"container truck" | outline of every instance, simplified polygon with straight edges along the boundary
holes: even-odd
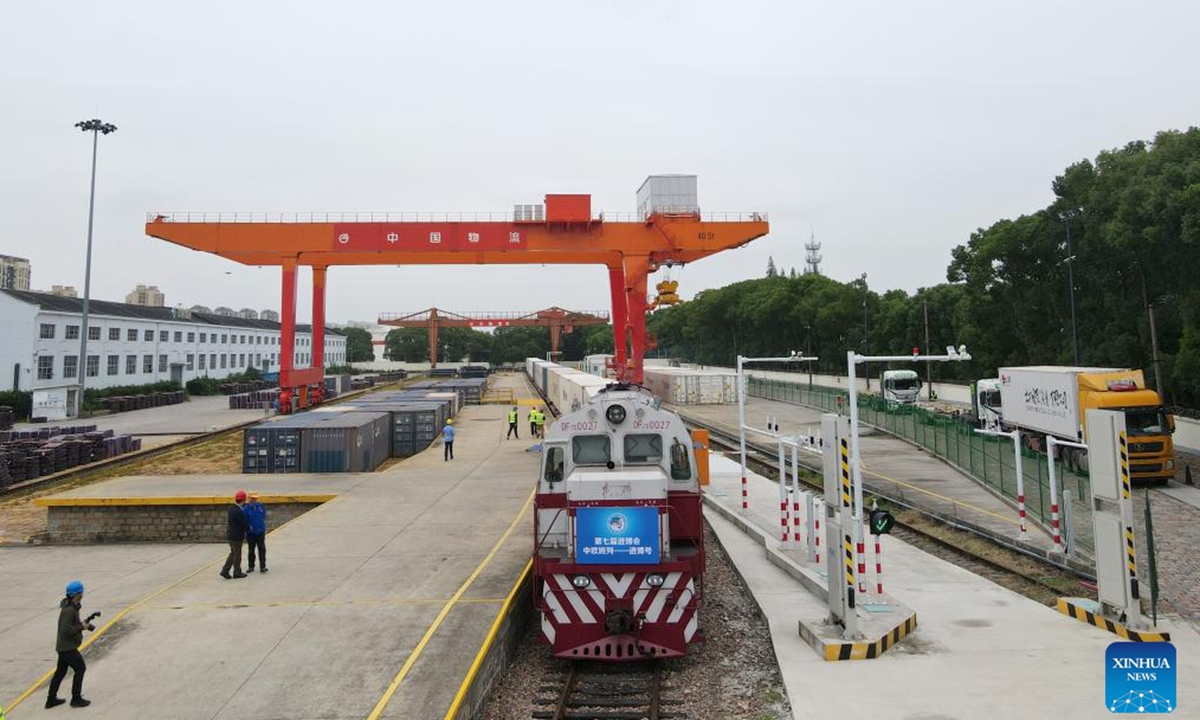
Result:
[[[1142,370],[1048,366],[999,368],[999,379],[978,381],[975,393],[977,415],[985,425],[989,413],[995,413],[1002,428],[1020,428],[1027,447],[1040,451],[1045,449],[1044,435],[1081,443],[1087,440],[1086,414],[1089,409],[1119,410],[1126,414],[1131,477],[1135,481],[1164,484],[1173,477],[1175,464],[1171,434],[1175,425],[1157,393],[1146,387]],[[1086,450],[1059,446],[1059,457],[1069,469],[1087,472]],[[995,404],[995,390],[998,383],[1000,405]]]
[[[886,401],[902,404],[914,404],[918,397],[922,384],[916,371],[911,370],[888,370],[883,373],[880,384],[882,396]]]

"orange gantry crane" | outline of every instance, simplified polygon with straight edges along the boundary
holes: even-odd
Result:
[[[282,270],[280,408],[290,408],[294,396],[302,407],[322,399],[326,280],[329,267],[362,265],[599,264],[608,268],[615,339],[615,361],[620,381],[641,383],[646,346],[647,278],[661,266],[688,263],[744,245],[770,231],[765,215],[758,213],[705,214],[656,212],[618,217],[592,214],[590,195],[545,195],[545,216],[520,213],[316,213],[302,214],[212,213],[150,213],[145,226],[146,235],[199,251],[215,254],[249,266],[278,265]],[[312,367],[295,369],[293,355],[296,315],[297,268],[302,265],[312,266]]]
[[[535,312],[479,312],[455,313],[433,308],[412,313],[398,314],[393,313],[381,314],[378,320],[379,324],[405,328],[428,328],[428,333],[431,367],[437,367],[439,329],[452,327],[548,327],[550,331],[551,353],[558,354],[562,334],[574,332],[574,327],[607,324],[609,320],[607,313],[600,312],[594,313],[572,312],[556,306]]]

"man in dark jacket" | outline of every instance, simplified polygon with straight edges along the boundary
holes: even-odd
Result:
[[[256,550],[261,572],[268,572],[266,560],[265,535],[267,531],[267,511],[256,492],[250,492],[248,501],[243,509],[248,525],[246,540],[248,547],[248,572],[254,572],[256,561]]]
[[[247,577],[242,570],[242,546],[246,536],[248,524],[243,508],[246,498],[246,492],[238,489],[234,499],[234,504],[229,506],[227,516],[227,537],[230,547],[230,552],[220,574],[224,579]],[[234,570],[233,576],[229,574],[230,568]]]
[[[94,631],[94,626],[86,623],[80,618],[80,611],[84,589],[83,583],[76,580],[66,585],[66,596],[60,603],[60,613],[57,632],[56,649],[58,656],[58,664],[49,686],[49,692],[45,707],[52,708],[66,701],[57,696],[59,688],[69,669],[74,671],[70,704],[74,707],[87,707],[91,702],[82,697],[82,686],[86,665],[78,648],[81,644],[84,630]]]

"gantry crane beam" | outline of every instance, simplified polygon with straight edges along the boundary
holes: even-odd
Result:
[[[431,367],[437,368],[437,354],[439,330],[443,328],[458,327],[546,327],[550,329],[551,354],[558,354],[562,334],[573,332],[575,326],[601,325],[609,322],[607,313],[586,313],[569,311],[559,307],[553,307],[533,312],[502,312],[456,313],[433,308],[411,313],[383,314],[379,316],[378,324],[404,328],[427,328],[431,363]]]
[[[613,309],[616,364],[622,381],[640,383],[646,343],[647,275],[663,265],[692,262],[716,253],[744,245],[770,231],[766,217],[760,213],[711,215],[691,214],[658,214],[620,219],[592,216],[589,195],[547,195],[545,219],[531,222],[498,214],[433,216],[376,213],[291,215],[152,213],[145,226],[147,235],[199,251],[215,254],[248,265],[278,265],[282,268],[281,338],[284,350],[281,366],[282,407],[291,402],[292,388],[300,388],[304,405],[306,388],[313,385],[319,401],[323,363],[324,299],[327,268],[348,265],[576,264],[600,264],[608,269]],[[294,341],[296,270],[301,264],[313,268],[313,368],[295,371],[290,350]]]

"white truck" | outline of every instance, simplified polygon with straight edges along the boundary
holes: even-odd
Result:
[[[902,404],[915,404],[923,384],[916,371],[910,370],[888,370],[883,373],[880,384],[882,396],[886,401]]]
[[[978,381],[975,391],[976,414],[985,428],[990,422],[1004,428],[1020,428],[1027,448],[1043,452],[1046,435],[1074,442],[1086,442],[1086,411],[1090,409],[1121,410],[1125,411],[1129,444],[1131,477],[1136,480],[1164,483],[1175,474],[1172,440],[1173,421],[1156,392],[1146,388],[1142,371],[1129,369],[1055,366],[1000,367],[998,379]],[[1087,472],[1086,450],[1060,447],[1060,458],[1069,468]],[[995,395],[998,386],[999,404]]]

